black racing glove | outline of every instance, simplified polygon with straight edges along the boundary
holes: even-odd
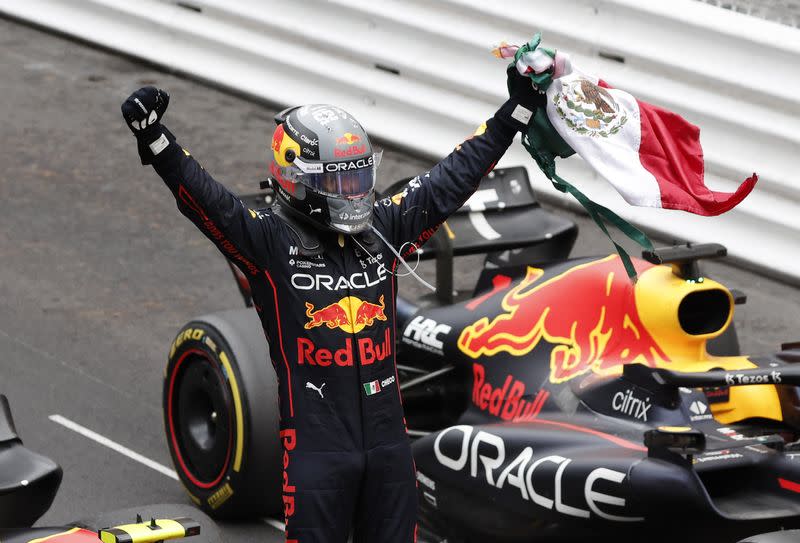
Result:
[[[538,108],[544,108],[546,104],[546,94],[533,87],[533,83],[530,77],[521,75],[517,69],[515,63],[511,63],[507,70],[507,84],[510,96],[517,99],[518,103],[534,112]]]
[[[531,79],[526,76],[520,75],[513,62],[507,70],[507,83],[510,99],[499,111],[501,120],[516,131],[527,132],[530,125],[539,108],[545,109],[546,103],[546,95],[533,87]]]
[[[151,164],[155,156],[165,149],[174,138],[171,133],[162,126],[160,122],[169,104],[169,94],[165,91],[150,86],[141,88],[129,96],[121,106],[122,115],[128,126],[136,137],[138,142],[138,150],[143,165]]]

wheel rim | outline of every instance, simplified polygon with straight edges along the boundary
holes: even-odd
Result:
[[[219,366],[204,351],[190,350],[181,355],[173,369],[169,384],[167,404],[170,439],[177,466],[192,484],[205,489],[215,487],[226,475],[230,462],[234,433],[232,421],[233,405],[227,381]]]

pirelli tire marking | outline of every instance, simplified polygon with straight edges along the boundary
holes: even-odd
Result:
[[[209,506],[213,509],[217,509],[230,498],[234,494],[234,490],[228,482],[227,482],[210,496],[206,500]]]

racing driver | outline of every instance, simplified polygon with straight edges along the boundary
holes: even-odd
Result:
[[[133,93],[122,105],[123,118],[136,137],[142,164],[151,164],[175,196],[178,208],[248,277],[279,382],[280,433],[284,451],[283,498],[287,541],[345,543],[352,530],[355,542],[413,542],[416,537],[417,492],[410,443],[406,433],[395,365],[395,308],[398,267],[435,232],[441,223],[467,200],[545,99],[513,68],[508,71],[510,98],[475,134],[435,166],[411,180],[399,194],[380,200],[375,199],[375,177],[380,157],[359,122],[339,107],[318,104],[292,108],[279,113],[271,145],[269,170],[278,203],[269,209],[253,210],[211,177],[161,122],[170,100],[167,92],[148,86]]]

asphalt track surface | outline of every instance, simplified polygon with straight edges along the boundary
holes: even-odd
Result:
[[[174,201],[157,176],[139,165],[133,138],[120,119],[119,105],[130,92],[149,83],[169,90],[173,99],[165,122],[211,173],[237,191],[252,192],[263,177],[274,109],[147,66],[0,18],[0,264],[0,392],[9,396],[19,432],[28,447],[54,458],[65,470],[59,496],[39,525],[56,524],[102,511],[160,502],[189,503],[179,484],[169,474],[172,468],[164,437],[161,414],[162,378],[168,347],[180,325],[193,316],[238,306],[241,302],[224,260],[200,233],[176,211]],[[749,303],[737,310],[736,321],[744,353],[773,352],[781,342],[800,339],[800,290],[718,262],[706,264],[707,274],[747,293]],[[432,164],[387,147],[380,173],[382,184],[423,171]],[[221,526],[225,542],[280,541],[283,534],[265,522]],[[610,252],[608,241],[583,217],[568,214],[582,226],[574,256]],[[151,461],[150,467],[63,425],[71,421]],[[468,288],[481,266],[477,258],[458,264],[456,287]],[[412,299],[423,290],[403,278],[400,292]],[[431,262],[422,264],[423,277],[432,278]]]

